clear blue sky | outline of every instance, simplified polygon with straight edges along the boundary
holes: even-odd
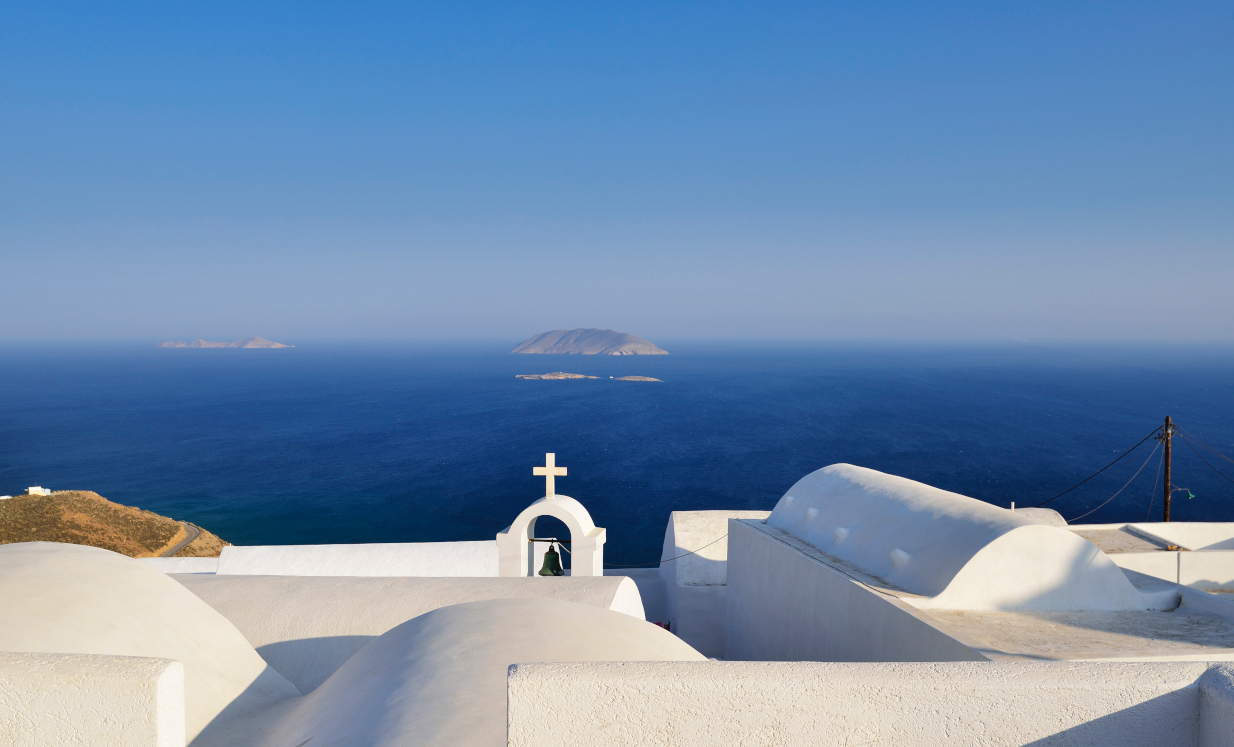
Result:
[[[656,337],[1232,340],[1234,326],[1234,2],[1086,3],[1060,3],[460,4],[3,3],[0,9],[0,339],[233,339],[257,334],[291,342],[323,338],[520,338],[555,327],[600,326]]]

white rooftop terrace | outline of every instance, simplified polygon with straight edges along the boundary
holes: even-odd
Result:
[[[1234,604],[1167,580],[1120,567],[1113,558],[1072,529],[1038,524],[1027,516],[906,479],[848,465],[834,465],[809,474],[788,490],[765,523],[743,519],[729,522],[728,658],[853,661],[902,660],[1230,660],[1234,659]]]

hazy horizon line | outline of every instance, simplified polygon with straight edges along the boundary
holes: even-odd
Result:
[[[1047,347],[1053,346],[1144,347],[1234,347],[1234,338],[1152,339],[1108,338],[1039,338],[1027,339],[991,337],[886,337],[720,336],[656,336],[655,342],[669,345],[678,344],[848,346],[895,346],[899,347],[966,346]],[[167,341],[190,342],[200,339],[215,342],[230,342],[255,337],[290,345],[360,345],[379,344],[418,345],[515,345],[529,337],[505,336],[445,336],[287,337],[250,334],[238,337],[225,336],[161,337],[142,336],[110,337],[0,337],[0,346],[38,345],[95,345],[154,346]],[[180,351],[187,348],[168,348]]]

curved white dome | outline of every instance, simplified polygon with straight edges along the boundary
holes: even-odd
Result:
[[[1066,529],[1042,525],[1029,518],[965,496],[903,478],[847,464],[835,464],[804,476],[782,497],[766,523],[800,539],[906,592],[930,598],[917,603],[924,607],[997,610],[1117,610],[1172,606],[1175,600],[1140,594],[1116,565],[1092,544]]]
[[[190,742],[209,725],[217,727],[231,718],[252,713],[300,694],[293,685],[265,663],[228,620],[170,577],[132,559],[107,550],[64,543],[37,542],[0,545],[0,651],[36,653],[67,653],[120,655],[164,658],[182,662],[185,673],[185,731]],[[227,709],[226,718],[218,718]]]
[[[645,615],[636,583],[628,577],[484,578],[253,576],[175,575],[175,579],[230,620],[269,664],[307,695],[322,684],[353,655],[382,634],[415,617],[445,606],[490,599],[515,598],[555,598],[621,612],[642,621]]]
[[[588,661],[705,661],[705,657],[665,630],[625,614],[578,603],[544,599],[507,599],[466,603],[438,609],[405,622],[366,645],[311,694],[303,698],[264,742],[274,745],[361,744],[370,747],[406,747],[412,745],[506,745],[506,682],[508,667],[514,663]]]

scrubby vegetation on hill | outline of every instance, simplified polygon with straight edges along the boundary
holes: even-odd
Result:
[[[0,502],[0,544],[36,541],[62,542],[99,547],[132,557],[158,557],[189,536],[181,523],[153,512],[115,503],[91,491],[60,491],[47,496],[20,495]],[[198,527],[201,535],[176,553],[175,557],[217,557],[227,543],[212,533]]]

